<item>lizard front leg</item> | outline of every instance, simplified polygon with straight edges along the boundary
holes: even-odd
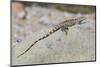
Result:
[[[64,26],[61,28],[62,33],[63,32],[65,32],[66,36],[68,33],[68,29],[69,31],[68,27]]]

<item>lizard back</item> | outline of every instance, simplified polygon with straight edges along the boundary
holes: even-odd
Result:
[[[19,57],[23,55],[29,50],[33,47],[31,46],[33,46],[38,42],[46,38],[55,32],[64,27],[68,27],[67,28],[77,24],[81,24],[82,21],[86,19],[83,17],[78,17],[78,18],[66,20],[57,25],[53,28],[52,29],[52,30],[42,37],[37,40],[32,44],[29,46],[30,47],[26,49],[23,53],[16,57]]]

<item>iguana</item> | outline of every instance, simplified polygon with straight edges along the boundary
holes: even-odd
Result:
[[[67,32],[69,27],[71,27],[77,24],[82,24],[82,21],[86,19],[85,17],[76,17],[78,18],[70,19],[66,20],[57,25],[53,28],[52,29],[52,30],[42,37],[37,40],[26,49],[23,53],[16,57],[19,57],[23,55],[27,52],[38,42],[48,37],[57,31],[61,29],[63,31]]]

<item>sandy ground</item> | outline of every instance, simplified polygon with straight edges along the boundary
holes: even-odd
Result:
[[[84,15],[87,19],[85,24],[79,25],[77,25],[70,27],[67,35],[63,32],[60,30],[59,30],[50,36],[43,40],[42,40],[34,45],[28,52],[21,56],[22,57],[17,58],[17,56],[26,50],[34,41],[43,36],[47,33],[49,29],[60,22],[65,20],[69,18],[74,18],[78,16],[82,16],[84,14],[71,14],[66,12],[62,12],[54,9],[49,8],[37,7],[31,6],[33,7],[29,7],[26,9],[28,13],[27,20],[21,21],[14,19],[12,19],[13,28],[13,32],[12,49],[12,64],[15,65],[19,65],[36,64],[52,63],[67,62],[84,61],[96,60],[95,59],[95,19],[93,15],[92,14],[86,15]],[[20,35],[19,35],[15,32],[18,31],[19,31],[24,34]],[[20,41],[19,43],[15,42],[19,37]],[[15,40],[14,37],[14,36],[16,36]],[[20,27],[21,26],[22,24],[22,27]],[[19,26],[18,25],[19,23]]]

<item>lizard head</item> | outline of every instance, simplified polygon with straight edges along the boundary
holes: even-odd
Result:
[[[82,21],[86,20],[86,18],[82,16],[83,17],[80,17],[76,18],[77,25],[78,24],[83,24],[86,23]]]

